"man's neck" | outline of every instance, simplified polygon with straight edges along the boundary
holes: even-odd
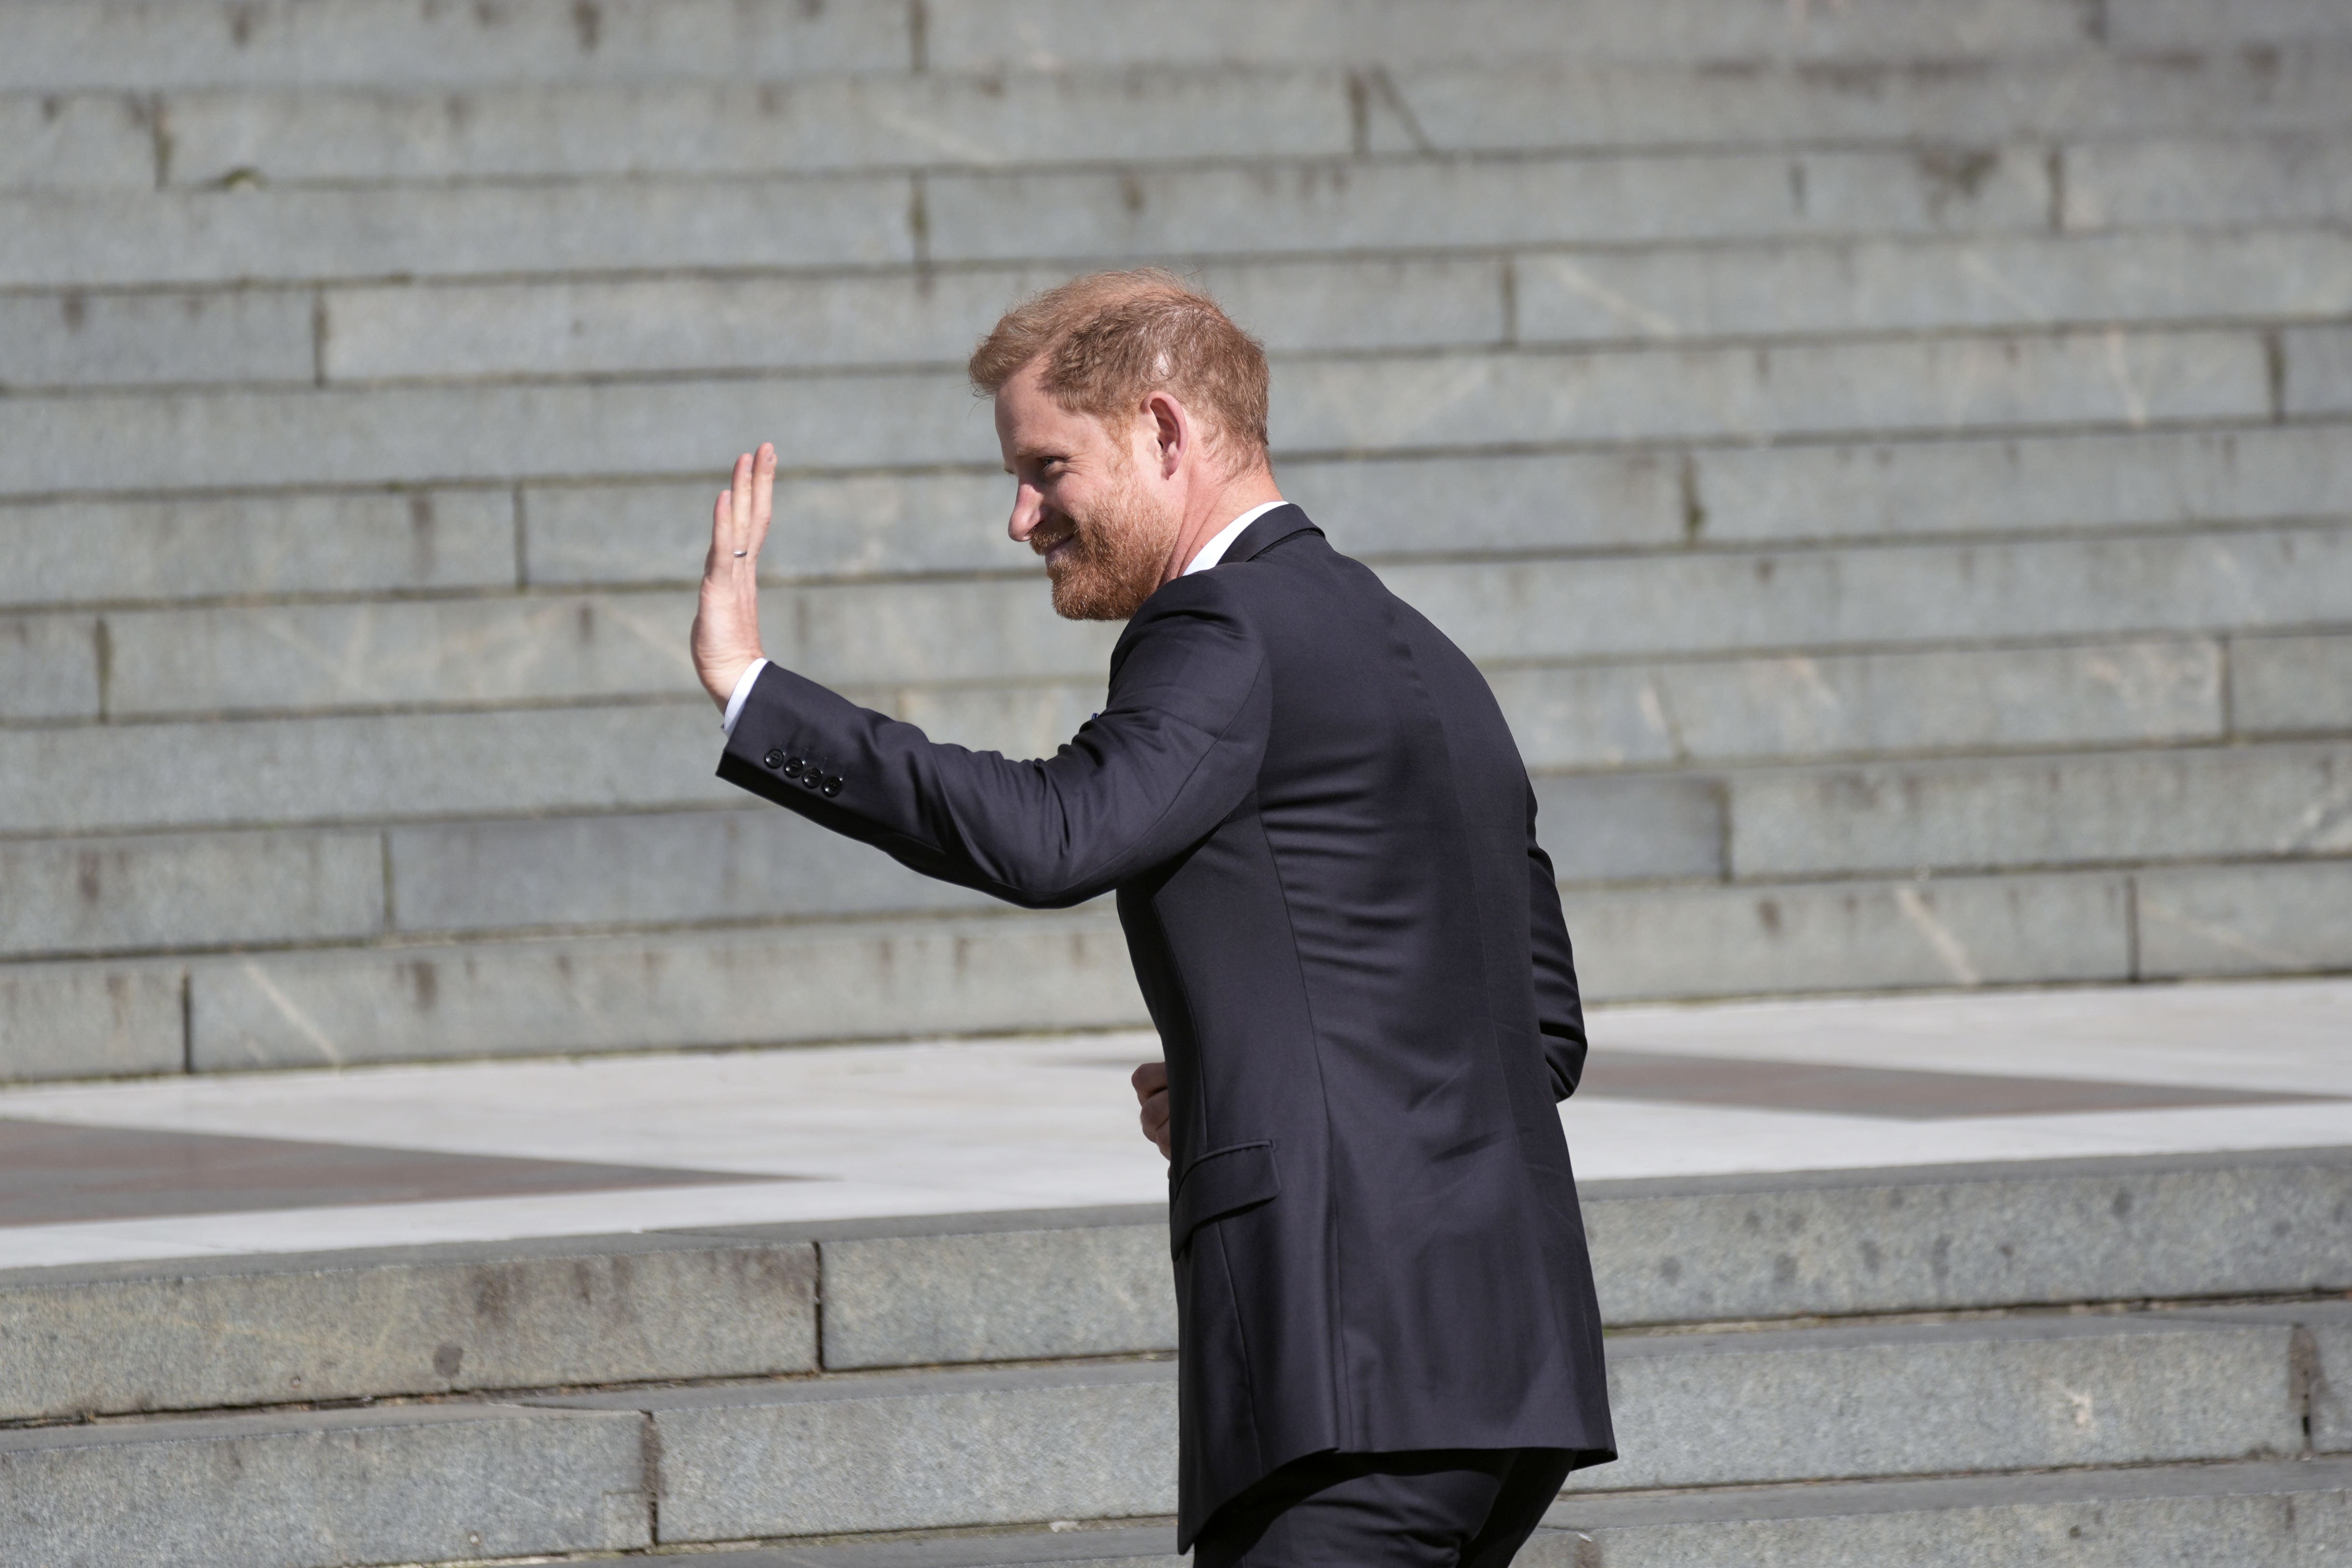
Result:
[[[1283,500],[1270,471],[1260,469],[1221,488],[1213,499],[1192,510],[1177,539],[1161,580],[1163,584],[1179,577],[1204,546],[1231,521],[1255,508]]]

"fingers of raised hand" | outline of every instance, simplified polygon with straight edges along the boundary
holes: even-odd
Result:
[[[772,518],[773,490],[777,455],[773,443],[762,443],[752,461],[748,549],[756,556],[767,534]]]
[[[730,555],[748,554],[750,545],[754,459],[751,454],[742,454],[737,458],[733,468],[729,496],[728,549]]]
[[[706,577],[718,572],[722,564],[731,557],[734,547],[731,542],[732,527],[731,491],[724,490],[719,492],[714,508],[711,545],[706,567]]]

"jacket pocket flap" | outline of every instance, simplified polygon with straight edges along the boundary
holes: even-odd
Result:
[[[1187,1167],[1171,1199],[1170,1217],[1171,1253],[1181,1257],[1197,1226],[1277,1196],[1280,1187],[1272,1141],[1227,1146],[1203,1154]]]

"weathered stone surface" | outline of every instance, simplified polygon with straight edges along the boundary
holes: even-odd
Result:
[[[752,809],[422,826],[392,830],[390,856],[401,930],[422,932],[817,916],[925,910],[1003,908],[985,895],[919,876],[873,849],[762,804]]]
[[[0,616],[0,720],[95,718],[100,708],[99,624],[89,616]]]
[[[683,590],[616,594],[131,612],[109,617],[112,646],[110,711],[119,718],[238,712],[699,694],[688,649],[695,601]],[[772,592],[761,607],[770,656],[812,679],[834,684],[925,681],[961,675],[1007,679],[1102,677],[1115,628],[1056,618],[1043,581],[1028,578],[938,584],[854,584]]]
[[[117,1077],[183,1070],[185,1049],[184,968],[176,963],[0,964],[0,1080]]]
[[[1612,1325],[2051,1305],[2072,1302],[2191,1298],[2222,1289],[2249,1294],[2338,1290],[2352,1279],[2352,1161],[2340,1151],[2315,1151],[2055,1161],[1880,1171],[1583,1183],[1580,1195],[1604,1313]]]
[[[0,493],[65,492],[104,487],[373,485],[418,480],[497,482],[532,478],[708,474],[712,491],[761,428],[775,437],[785,464],[856,467],[913,461],[965,464],[999,458],[986,406],[976,404],[961,376],[933,373],[877,373],[757,381],[717,380],[187,394],[12,399],[12,419],[25,438],[0,451]],[[761,412],[761,425],[743,434],[746,408]]]
[[[1957,161],[1975,148],[2032,137],[2110,137],[2226,125],[2244,130],[2334,124],[2340,95],[2341,55],[2304,50],[2259,60],[2233,51],[2148,58],[2070,50],[2061,54],[1968,61],[1890,56],[1834,68],[1773,67],[1753,59],[1714,68],[1581,61],[1499,61],[1482,67],[1394,68],[1390,76],[1403,114],[1375,115],[1370,126],[1375,149],[1509,152],[1538,148],[1596,148],[1834,141],[1944,142]]]
[[[1176,1346],[1176,1321],[1164,1215],[1143,1223],[1074,1226],[1057,1216],[1036,1215],[1034,1229],[830,1238],[820,1241],[824,1283],[824,1362],[829,1370],[1165,1352]]]
[[[1982,984],[2126,980],[2131,976],[2126,885],[2120,876],[2017,876],[1595,892],[1569,889],[1562,895],[1588,998],[1619,1000]]]
[[[2135,874],[2139,973],[2148,978],[2326,972],[2352,967],[2352,858],[2333,857],[2301,863],[2146,869]]]
[[[2035,867],[2208,857],[2307,855],[2352,852],[2352,752],[2341,746],[2273,745],[1738,775],[1730,783],[1730,861],[1739,878],[1937,868]]]
[[[2045,649],[1968,649],[1597,666],[1517,666],[1491,671],[1489,679],[1529,766],[1580,767],[2219,738],[2221,727],[2220,649],[2209,639],[2168,639]]]
[[[104,0],[99,4],[39,4],[18,6],[0,84],[47,91],[72,86],[153,88],[184,84],[373,83],[449,84],[733,73],[781,78],[836,71],[904,69],[911,61],[906,9],[885,3],[809,6],[803,0],[601,0],[587,8],[556,0],[511,0],[492,8],[425,9],[400,0],[268,0],[260,5],[215,0]]]
[[[857,1375],[795,1384],[620,1393],[549,1401],[572,1408],[647,1411],[661,1453],[658,1513],[664,1541],[688,1542],[1077,1519],[1146,1517],[1171,1513],[1175,1507],[1176,1398],[1172,1361],[1002,1372]]]
[[[2253,137],[2146,138],[2080,143],[2063,150],[2062,227],[2075,231],[2178,224],[2209,226],[2251,223],[2326,222],[2352,201],[2352,140],[2338,130]]]
[[[327,296],[323,363],[330,381],[517,374],[568,374],[935,363],[955,371],[1003,310],[1019,298],[1065,280],[1067,268],[1006,268],[803,278],[670,278],[622,281],[542,281],[339,289]],[[1275,353],[1491,344],[1504,337],[1502,268],[1491,259],[1370,259],[1214,265],[1193,275]]]
[[[2338,427],[2021,438],[1699,452],[1695,458],[1695,500],[1703,538],[1721,542],[1853,536],[2031,532],[2326,516],[2352,510],[2352,446]]]
[[[1299,503],[1343,552],[1376,560],[1495,550],[1574,550],[1672,544],[1685,539],[1688,521],[1683,465],[1668,453],[1443,456],[1284,460],[1279,476],[1286,496]]]
[[[2352,308],[2352,237],[2319,230],[2246,233],[2130,233],[2065,238],[1991,237],[1963,241],[1869,240],[1789,247],[1524,255],[1513,261],[1519,338],[1530,343],[1955,329],[2013,329],[2104,321],[2132,323],[2247,318],[2339,317]]]
[[[26,1270],[0,1274],[0,1342],[10,1349],[0,1379],[0,1415],[19,1419],[661,1379],[778,1375],[815,1367],[815,1251],[806,1243],[617,1236]]]
[[[0,286],[58,289],[125,284],[351,280],[590,268],[857,265],[914,260],[908,183],[903,177],[814,177],[770,180],[271,189],[241,184],[225,191],[118,194],[36,193],[0,197]]]
[[[1238,0],[1209,0],[1192,14],[1194,26],[1177,36],[1139,15],[1106,16],[1082,0],[930,0],[926,56],[935,70],[1146,63],[1217,64],[1231,60],[1330,62],[1464,60],[1496,66],[1551,55],[1605,59],[1869,59],[1962,57],[2063,47],[2088,37],[2084,12],[2063,0],[1966,0],[1959,4],[1896,0],[1869,6],[1789,8],[1776,0],[1679,0],[1637,7],[1583,0],[1571,6],[1529,5],[1524,0],[1478,0],[1438,13],[1372,0],[1339,0],[1272,7]]]
[[[2225,7],[2208,6],[2194,0],[2116,0],[2108,16],[2109,37],[2125,47],[2170,49],[2343,39],[2352,29],[2342,9],[2331,0],[2243,0]]]
[[[2309,1452],[2340,1455],[2352,1449],[2352,1397],[2347,1397],[2347,1384],[2352,1384],[2352,1300],[2336,1299],[2214,1310],[2192,1314],[2213,1321],[2292,1328],[2294,1337],[2289,1392],[2305,1423]]]
[[[764,579],[886,576],[916,572],[960,573],[1038,569],[1034,556],[1004,533],[1013,494],[1009,477],[992,472],[780,476],[774,494],[775,523],[760,556]],[[686,587],[698,579],[710,538],[710,506],[719,477],[652,484],[531,485],[523,491],[528,581],[552,585],[669,582]]]
[[[1382,568],[1382,579],[1481,661],[1569,659],[1607,655],[1800,649],[1817,654],[1863,645],[2126,636],[2326,624],[2352,615],[2352,529],[2326,525],[2136,538],[1905,544],[1874,549],[1698,553],[1635,559],[1549,560],[1453,564],[1401,563]]]
[[[1270,426],[1276,445],[1300,450],[1338,451],[1489,443],[1740,437],[1759,442],[1776,436],[1872,431],[1965,432],[1988,426],[2269,416],[2268,367],[2259,341],[2249,333],[2183,332],[1883,342],[1761,347],[1429,357],[1387,362],[1312,362],[1291,367]]]
[[[1197,256],[1210,235],[1244,237],[1252,252],[1352,250],[1426,245],[1431,214],[1445,213],[1446,243],[1457,247],[1748,237],[1814,234],[2036,231],[2045,226],[2050,208],[2047,163],[2039,153],[2012,146],[1956,159],[1943,153],[1691,153],[1493,162],[1452,160],[1104,174],[940,174],[925,179],[930,253],[940,260]]]
[[[1853,431],[1953,431],[2014,424],[2268,416],[2271,397],[2264,346],[2251,333],[2183,332],[1801,345],[1765,350],[1661,349],[1302,362],[1288,368],[1271,426],[1277,447],[1323,452],[1525,441],[1743,437]],[[959,374],[872,372],[758,381],[677,381],[24,399],[19,418],[28,440],[0,455],[0,491],[50,491],[89,485],[101,472],[117,483],[247,485],[382,482],[425,473],[453,480],[727,471],[747,405],[761,409],[785,466],[984,462],[996,457],[993,434]]]
[[[1080,1521],[1060,1521],[1081,1524],[1078,1530],[1047,1528],[992,1531],[983,1535],[902,1539],[878,1542],[776,1547],[740,1552],[711,1552],[711,1568],[1013,1568],[1017,1565],[1051,1563],[1059,1568],[1189,1568],[1190,1557],[1176,1554],[1173,1524],[1140,1527],[1087,1525]]]
[[[160,1561],[214,1562],[285,1568],[635,1548],[650,1544],[650,1521],[640,1418],[625,1414],[483,1405],[430,1405],[36,1427],[0,1434],[0,1509],[10,1521],[10,1551],[27,1562],[144,1568]]]
[[[1687,879],[1718,880],[1725,875],[1725,817],[1722,787],[1712,779],[1655,774],[1623,778],[1538,775],[1535,780],[1539,837],[1562,883]]]
[[[2352,334],[2340,328],[2306,328],[2281,334],[2284,387],[2284,411],[2293,415],[2337,414],[2352,411]],[[2352,176],[2347,176],[2347,186],[2352,186]]]
[[[504,703],[601,696],[682,698],[698,690],[687,644],[693,600],[677,592],[627,595],[500,597],[124,612],[109,618],[112,645],[110,710],[118,719],[166,718],[204,714]]]
[[[1339,73],[1034,73],[981,78],[895,75],[831,77],[792,82],[673,80],[407,92],[241,91],[181,92],[167,97],[173,184],[201,186],[248,169],[268,183],[740,174],[882,167],[982,166],[1063,162],[1080,145],[1090,162],[1345,155],[1352,145],[1348,89]]]
[[[22,605],[283,594],[436,590],[513,584],[516,574],[514,508],[509,491],[431,490],[402,494],[364,494],[143,501],[85,501],[0,505],[0,551],[11,566],[0,578],[0,603]]]
[[[1991,1561],[2019,1568],[2139,1568],[2152,1561],[2228,1563],[2246,1568],[2300,1568],[2325,1561],[2352,1525],[2352,1468],[2338,1461],[2156,1467],[2023,1477],[1978,1477],[1713,1490],[1643,1499],[1573,1496],[1556,1506],[1517,1561],[1534,1568],[1698,1568],[1731,1558],[1761,1568],[1974,1568]]]
[[[1609,1352],[1612,1415],[1622,1458],[1571,1477],[1571,1491],[2057,1467],[2286,1457],[2305,1449],[2299,1401],[2291,1396],[2289,1328],[2116,1316],[1612,1338]]]
[[[308,291],[269,289],[172,293],[25,295],[0,297],[0,365],[5,365],[5,381],[16,386],[66,387],[149,384],[278,383],[309,385],[314,379],[313,300]]]
[[[1349,552],[1371,558],[1454,553],[1469,549],[1590,548],[1677,542],[1686,526],[1680,463],[1670,456],[1638,453],[1284,461],[1281,485]],[[1034,557],[1004,534],[1013,489],[1004,475],[990,472],[782,477],[775,492],[778,524],[762,551],[762,570],[773,579],[1036,570]],[[529,581],[551,584],[693,581],[709,545],[710,482],[531,486],[525,492]]]
[[[155,141],[150,105],[131,95],[64,95],[47,92],[0,94],[0,188],[150,190],[157,179]]]
[[[17,954],[359,938],[381,931],[385,921],[383,844],[377,833],[264,833],[214,836],[0,841],[0,952]]]
[[[573,809],[602,810],[737,801],[740,794],[712,777],[720,741],[709,700],[698,695],[691,703],[624,708],[83,727],[59,730],[0,730],[0,832],[21,833],[303,823]]]
[[[339,1065],[367,1061],[587,1052],[1033,1029],[1134,1027],[1146,1021],[1123,939],[1107,915],[940,920],[808,930],[276,955],[198,965],[193,976],[193,1058],[198,1070]]]
[[[2352,731],[2352,635],[2255,637],[2233,639],[2229,647],[2229,699],[2231,729],[2242,735],[2305,734]]]

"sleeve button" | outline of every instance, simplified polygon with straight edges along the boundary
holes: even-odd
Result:
[[[781,752],[771,754],[782,760],[782,772],[787,779],[796,779],[800,777],[804,768],[803,759],[796,757],[783,758]]]
[[[822,781],[821,791],[824,795],[830,797],[838,795],[843,786],[844,781],[839,775],[828,775]]]
[[[777,770],[785,761],[784,755],[781,750],[772,749],[765,753],[762,759],[763,765],[772,770]]]

